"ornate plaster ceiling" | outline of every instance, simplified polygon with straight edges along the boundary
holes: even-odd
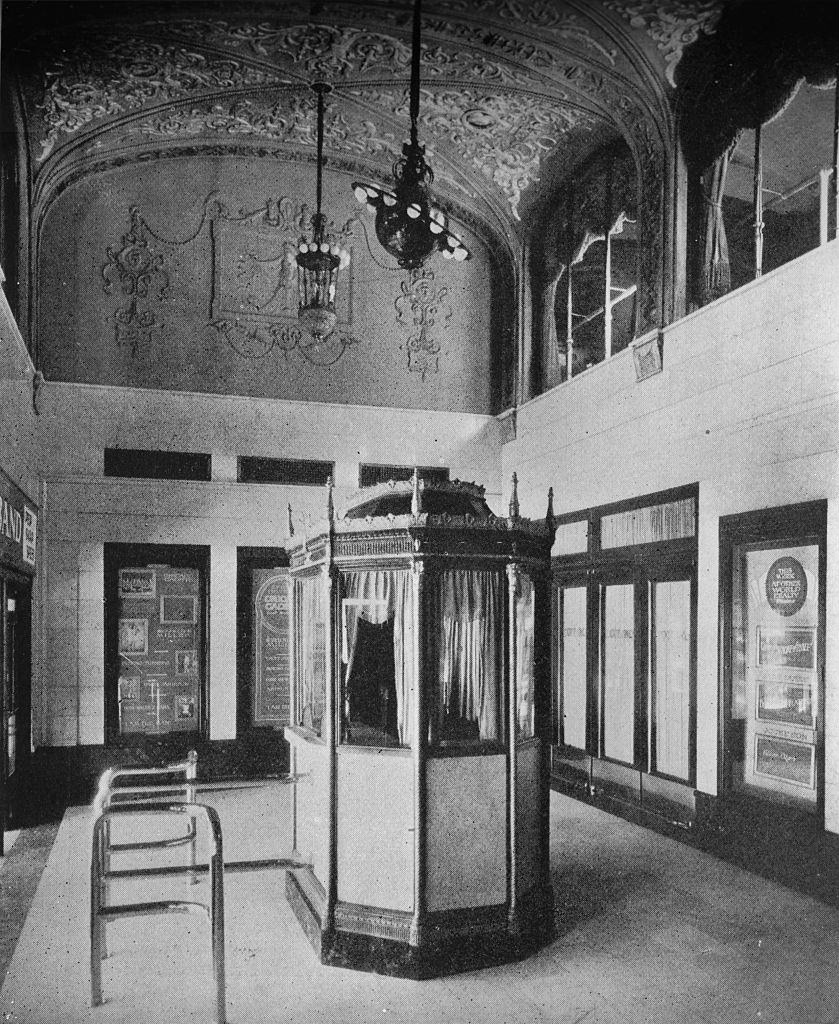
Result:
[[[387,178],[408,130],[411,3],[402,0],[206,3],[54,3],[9,0],[4,4],[3,57],[18,76],[18,98],[35,202],[43,207],[68,182],[113,164],[203,148],[250,148],[256,157],[313,160],[315,99],[307,84],[319,78],[333,84],[325,130],[327,164]],[[641,164],[665,149],[672,132],[672,77],[684,48],[700,34],[713,32],[723,0],[424,0],[420,140],[427,145],[439,200],[489,231],[512,239],[540,204],[550,178],[603,138],[624,136]]]

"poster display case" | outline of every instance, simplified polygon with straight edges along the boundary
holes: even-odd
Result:
[[[723,559],[730,559],[730,593],[723,611],[727,618],[725,760],[727,787],[731,792],[815,813],[820,805],[823,711],[822,681],[824,612],[824,542],[815,513],[780,510],[749,521],[747,517],[729,528],[733,543]]]
[[[117,698],[118,734],[122,736],[139,734],[159,736],[164,734],[199,731],[202,707],[201,667],[202,657],[201,570],[195,566],[134,565],[120,567],[117,572],[116,616]]]

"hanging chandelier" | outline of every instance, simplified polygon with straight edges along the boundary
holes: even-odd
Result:
[[[316,211],[311,220],[312,240],[301,239],[296,256],[298,275],[298,317],[301,327],[311,335],[316,342],[321,342],[334,331],[338,321],[335,305],[335,299],[339,272],[349,265],[349,253],[338,245],[328,240],[326,234],[326,218],[322,211],[323,125],[324,117],[324,94],[331,91],[331,87],[324,82],[313,83],[312,88],[317,94],[317,166]]]
[[[432,205],[429,189],[433,179],[433,173],[425,159],[425,147],[418,143],[417,121],[419,110],[420,18],[420,0],[415,0],[413,14],[412,58],[410,92],[410,140],[402,145],[402,157],[393,164],[394,185],[392,191],[373,184],[353,182],[353,190],[358,201],[376,214],[375,223],[376,234],[383,247],[395,257],[400,267],[407,269],[418,269],[435,250],[441,250],[443,257],[460,261],[468,259],[470,254],[465,245],[448,230],[444,213]]]

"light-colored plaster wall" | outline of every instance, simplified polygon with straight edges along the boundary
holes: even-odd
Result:
[[[699,482],[698,699],[697,789],[712,794],[717,792],[719,517],[814,499],[828,500],[826,691],[826,828],[839,832],[839,630],[839,571],[837,505],[839,486],[839,242],[831,242],[676,323],[665,331],[663,373],[637,383],[631,351],[624,352],[522,407],[517,414],[517,437],[503,448],[504,485],[516,470],[523,515],[543,515],[546,488],[553,485],[557,513],[573,511],[682,485]]]
[[[47,383],[41,397],[39,452],[45,483],[43,597],[46,643],[43,657],[36,667],[33,697],[33,729],[39,746],[104,742],[103,544],[112,543],[208,545],[210,549],[210,735],[214,740],[234,737],[236,716],[236,546],[284,547],[287,542],[287,504],[291,504],[297,531],[317,523],[326,508],[324,488],[236,483],[237,457],[256,456],[335,461],[336,508],[357,488],[359,462],[449,466],[452,475],[486,484],[491,507],[499,509],[500,432],[496,420],[484,416],[149,391],[99,386]],[[122,479],[103,477],[103,450],[108,447],[207,452],[212,455],[213,479],[207,482]]]
[[[39,500],[39,469],[35,431],[36,416],[33,398],[33,384],[35,369],[11,312],[6,298],[0,285],[0,429],[3,433],[0,448],[0,466],[7,476],[36,504]]]
[[[193,154],[110,169],[69,185],[46,211],[40,235],[35,278],[38,342],[45,376],[56,380],[161,389],[483,413],[495,411],[493,341],[506,336],[511,283],[500,278],[487,245],[460,224],[453,225],[468,241],[473,258],[463,264],[436,259],[412,277],[383,252],[373,234],[373,218],[354,200],[350,171],[333,169],[324,177],[324,212],[337,226],[350,225],[351,265],[341,272],[336,301],[341,323],[329,339],[315,345],[297,326],[297,273],[287,260],[309,229],[310,211],[298,207],[314,191],[310,164]],[[134,208],[143,222],[131,223]]]

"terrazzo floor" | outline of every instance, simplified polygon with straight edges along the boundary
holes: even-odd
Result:
[[[552,794],[552,869],[559,933],[554,943],[523,962],[434,980],[410,981],[321,966],[305,939],[284,897],[284,870],[255,863],[290,856],[289,815],[292,787],[275,780],[203,790],[198,797],[220,810],[224,839],[228,1024],[367,1024],[437,1024],[562,1022],[566,1024],[695,1024],[826,1024],[839,1021],[839,910],[695,849],[559,795]],[[204,1022],[213,1020],[209,927],[203,917],[182,915],[121,920],[109,927],[109,952],[103,971],[104,1006],[89,1006],[88,934],[91,810],[85,806],[66,810],[17,939],[0,995],[3,1024],[136,1024],[140,1021]],[[188,880],[155,880],[152,898],[147,880],[115,883],[113,899],[153,898],[189,885]],[[9,882],[9,864],[0,861],[0,889]],[[202,881],[189,895],[208,889]]]

